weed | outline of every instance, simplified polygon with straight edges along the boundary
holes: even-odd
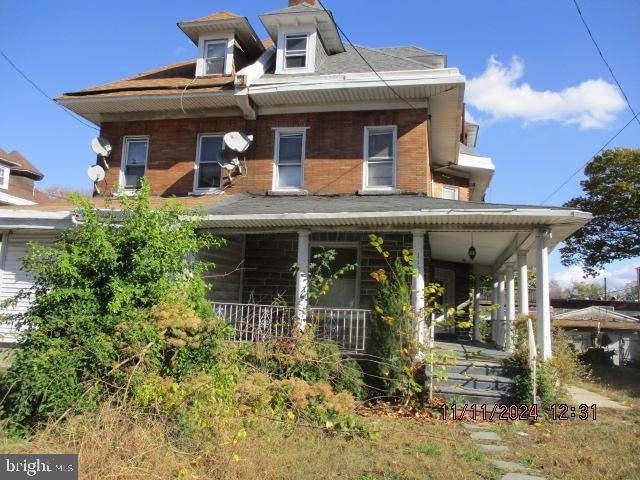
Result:
[[[457,450],[457,454],[459,458],[469,461],[484,463],[487,461],[487,455],[476,446],[472,445],[473,446],[463,446]]]
[[[413,452],[419,453],[430,456],[437,456],[441,455],[442,451],[442,447],[438,444],[431,442],[422,442],[412,447]]]

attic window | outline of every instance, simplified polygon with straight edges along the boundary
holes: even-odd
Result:
[[[315,61],[317,40],[317,33],[315,28],[307,28],[285,29],[279,31],[276,65],[276,74],[305,73],[313,73],[315,70]]]
[[[228,35],[202,36],[199,39],[199,53],[197,61],[196,76],[227,75],[232,74],[234,37],[233,33]]]
[[[9,178],[10,170],[8,167],[0,165],[0,188],[7,189],[9,184]]]

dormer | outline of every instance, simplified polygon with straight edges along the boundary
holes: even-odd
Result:
[[[288,75],[310,73],[314,73],[322,58],[331,55],[344,52],[345,48],[332,17],[331,13],[320,7],[316,0],[299,1],[295,0],[290,0],[287,8],[261,15],[260,19],[277,47],[275,73]]]
[[[231,75],[252,62],[265,50],[247,18],[228,12],[220,12],[193,20],[178,23],[179,28],[198,46],[198,54],[196,64],[196,77]]]

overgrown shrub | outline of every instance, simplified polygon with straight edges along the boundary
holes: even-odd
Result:
[[[210,318],[211,308],[205,297],[205,284],[200,274],[208,266],[194,259],[200,249],[219,245],[220,241],[207,234],[197,235],[198,219],[182,219],[186,211],[181,205],[172,202],[158,209],[150,208],[150,187],[145,181],[136,197],[122,199],[122,209],[106,214],[93,209],[88,199],[75,197],[76,213],[79,223],[66,231],[52,247],[31,245],[23,265],[34,277],[33,301],[26,313],[9,319],[22,328],[18,341],[18,353],[9,370],[0,376],[0,398],[4,398],[2,415],[14,431],[29,429],[72,411],[81,412],[98,404],[112,394],[125,395],[135,376],[150,373],[180,375],[216,361],[219,342],[224,327]]]
[[[616,353],[614,351],[606,350],[603,348],[590,348],[578,355],[579,360],[585,364],[593,366],[601,366],[612,367],[614,366],[613,357]]]

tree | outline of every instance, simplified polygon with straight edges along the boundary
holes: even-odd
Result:
[[[605,150],[602,154],[595,157],[585,168],[586,179],[581,182],[584,195],[574,198],[564,206],[590,212],[594,215],[592,221],[568,238],[561,250],[561,260],[564,265],[581,265],[587,275],[595,276],[598,269],[614,261],[640,256],[640,150],[618,148]]]
[[[571,284],[566,290],[566,296],[571,299],[586,300],[599,300],[604,299],[604,288],[602,285],[583,282],[577,282]]]

